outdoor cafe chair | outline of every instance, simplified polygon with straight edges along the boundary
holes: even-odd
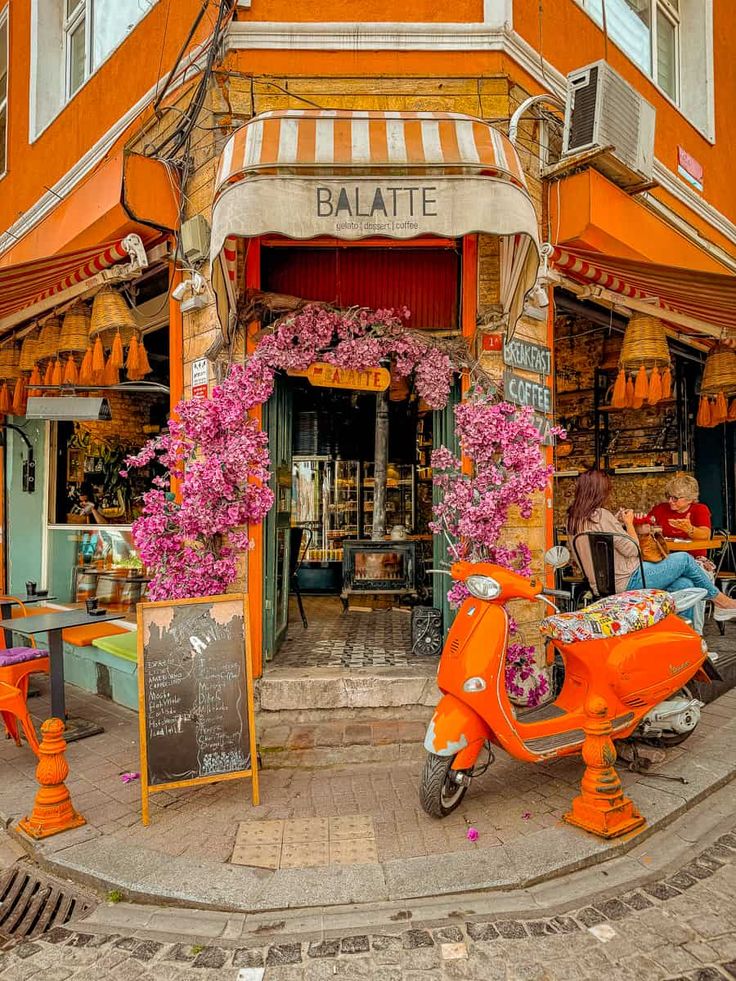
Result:
[[[593,571],[594,582],[590,583],[591,590],[597,599],[601,599],[613,595],[617,592],[615,581],[615,537],[624,538],[629,542],[633,541],[630,536],[613,532],[583,532],[574,536],[572,543],[573,552],[580,568],[584,569],[577,545],[581,539],[586,539],[589,546]],[[637,545],[642,586],[646,589],[646,582],[641,552]]]
[[[10,738],[14,739],[17,746],[21,746],[20,733],[18,727],[18,721],[22,727],[28,742],[35,755],[39,756],[39,745],[35,730],[27,708],[25,697],[17,687],[0,681],[0,714]]]
[[[49,653],[36,647],[33,635],[27,635],[31,646],[5,647],[0,648],[0,682],[17,690],[25,705],[27,697],[30,675],[36,673],[48,673],[50,669]],[[0,596],[0,603],[14,603],[20,610],[18,633],[23,633],[20,621],[28,615],[25,605],[15,597]],[[7,736],[18,740],[9,727],[5,714],[3,714]]]
[[[298,577],[298,573],[311,544],[312,536],[312,531],[298,526],[290,528],[289,578],[290,592],[295,594],[304,629],[308,629],[308,621],[304,609]]]

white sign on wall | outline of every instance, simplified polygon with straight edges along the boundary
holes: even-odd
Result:
[[[193,362],[191,370],[192,398],[207,397],[209,393],[209,363],[208,359],[204,358]]]

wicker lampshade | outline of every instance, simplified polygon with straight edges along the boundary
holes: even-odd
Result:
[[[20,349],[17,344],[10,342],[0,348],[0,378],[4,380],[13,380],[17,378],[20,370],[19,365],[20,353]]]
[[[634,313],[630,319],[625,332],[621,350],[620,367],[627,372],[636,372],[642,366],[648,369],[656,367],[662,368],[670,365],[670,354],[664,324],[659,318],[641,313]]]
[[[672,381],[670,366],[670,354],[664,324],[659,318],[643,313],[634,313],[630,319],[623,338],[619,363],[620,371],[613,389],[612,404],[615,408],[639,408],[646,402],[652,405],[671,396]]]
[[[119,329],[123,345],[127,345],[135,332],[139,330],[131,311],[121,293],[107,286],[95,296],[93,304],[89,335],[93,339],[99,335],[103,337],[103,343],[108,347]]]
[[[707,358],[704,367],[700,390],[702,395],[716,398],[720,392],[727,398],[736,394],[736,352],[724,346],[719,344],[712,351]]]
[[[84,303],[78,302],[69,309],[64,317],[58,347],[58,352],[85,352],[89,342],[89,333],[90,315],[88,307]]]
[[[38,346],[39,336],[36,331],[31,331],[23,340],[20,352],[19,367],[21,371],[32,371],[38,359]]]
[[[38,345],[38,360],[44,360],[56,357],[59,351],[59,345],[62,327],[61,319],[57,316],[52,316],[42,325]]]

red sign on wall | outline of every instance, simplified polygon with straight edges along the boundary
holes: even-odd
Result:
[[[703,166],[682,147],[678,145],[678,173],[694,187],[701,192],[703,191],[704,170]]]
[[[482,336],[482,351],[502,351],[502,335],[499,333],[484,333]]]

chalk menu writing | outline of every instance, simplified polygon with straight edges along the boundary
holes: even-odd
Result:
[[[247,770],[250,765],[247,688],[244,646],[243,606],[236,601],[215,604],[193,600],[191,604],[145,610],[143,649],[146,755],[149,786]]]

